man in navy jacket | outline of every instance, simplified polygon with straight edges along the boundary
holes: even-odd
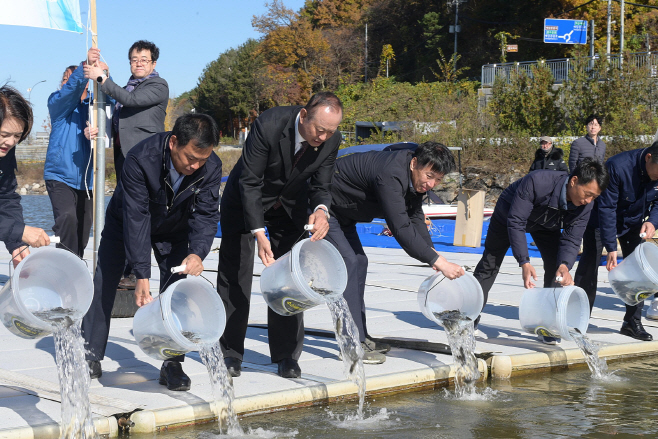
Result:
[[[160,291],[186,274],[199,275],[203,272],[202,260],[207,256],[217,230],[219,197],[222,168],[221,160],[212,152],[219,140],[219,130],[211,117],[200,114],[186,114],[177,120],[172,131],[154,135],[135,146],[127,155],[122,177],[107,208],[106,219],[98,254],[98,261],[94,281],[94,296],[92,304],[82,323],[83,336],[88,344],[87,358],[92,378],[101,376],[100,360],[104,357],[109,331],[111,312],[126,258],[133,268],[137,279],[135,291],[136,305],[141,306],[151,301],[149,282],[151,271],[151,249],[153,249],[160,271]],[[182,355],[163,362],[159,382],[170,390],[189,390],[190,380],[181,368]],[[187,266],[181,275],[171,275],[170,268],[181,265]]]
[[[449,262],[434,249],[427,227],[422,209],[422,197],[440,182],[444,175],[455,169],[453,154],[444,145],[434,142],[425,142],[414,150],[370,152],[349,155],[337,160],[331,187],[332,200],[330,209],[329,232],[325,238],[336,247],[344,258],[348,273],[348,280],[344,295],[357,328],[364,353],[363,363],[377,364],[385,361],[384,353],[390,349],[389,345],[376,342],[369,337],[366,326],[364,295],[368,262],[356,229],[357,222],[370,222],[375,218],[384,218],[395,239],[410,256],[441,272],[451,280],[465,273],[461,266]]]
[[[586,291],[589,298],[591,311],[596,295],[598,268],[601,258],[603,246],[608,251],[606,267],[608,271],[617,266],[617,238],[621,246],[624,257],[629,256],[644,239],[652,238],[658,223],[658,211],[654,205],[658,199],[658,141],[650,147],[623,152],[612,157],[605,163],[611,179],[607,189],[597,200],[590,220],[584,235],[583,251],[575,277],[575,283]],[[620,333],[644,341],[652,341],[652,335],[645,331],[641,321],[643,303],[633,306],[627,305],[623,323]]]
[[[556,285],[572,285],[573,281],[569,272],[576,260],[582,238],[593,206],[591,202],[604,191],[608,183],[608,175],[604,166],[599,161],[584,159],[571,175],[561,172],[542,170],[532,172],[509,186],[500,196],[490,221],[483,255],[474,272],[474,276],[482,287],[486,304],[489,292],[494,282],[506,252],[511,245],[513,255],[522,269],[522,277],[525,288],[534,288],[537,277],[535,268],[531,265],[525,233],[529,231],[541,254],[544,267],[544,288]],[[546,344],[556,344],[560,339],[539,335]]]

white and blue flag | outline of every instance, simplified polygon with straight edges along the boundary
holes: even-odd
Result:
[[[0,24],[36,27],[47,28],[82,33],[83,29],[81,21],[80,7],[79,0],[0,0]]]

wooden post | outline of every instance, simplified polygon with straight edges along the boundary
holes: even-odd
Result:
[[[483,213],[485,197],[485,192],[476,190],[464,189],[460,189],[457,200],[458,204],[453,245],[457,246],[472,247],[477,248],[481,246],[482,231],[483,223]]]

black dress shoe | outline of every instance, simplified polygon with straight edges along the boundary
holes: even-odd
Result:
[[[169,361],[167,365],[163,364],[160,371],[159,384],[166,385],[169,390],[176,391],[186,391],[190,389],[191,379],[183,372],[180,362],[176,361]]]
[[[366,346],[368,346],[369,350],[377,352],[384,354],[390,351],[391,345],[387,343],[376,341],[368,336],[367,335],[364,342]]]
[[[301,370],[297,361],[291,358],[287,358],[278,362],[278,375],[284,378],[299,378],[301,375]]]
[[[637,319],[632,319],[629,321],[624,321],[622,327],[619,332],[624,335],[640,340],[645,341],[652,341],[653,339],[652,335],[647,332],[642,325],[641,320]]]
[[[228,371],[231,377],[239,377],[241,374],[241,365],[242,361],[240,359],[233,357],[225,357],[224,361]]]
[[[91,379],[97,379],[101,377],[102,375],[102,370],[101,366],[100,361],[91,360],[87,360],[90,376]]]

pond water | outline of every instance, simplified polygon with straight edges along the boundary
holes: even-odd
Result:
[[[52,228],[54,225],[54,220],[50,198],[46,195],[21,195],[21,204],[23,208],[23,212],[24,220],[27,225],[44,229],[48,235],[53,235]],[[107,195],[105,197],[105,206],[109,203],[111,196]]]
[[[248,437],[271,438],[491,438],[592,438],[641,436],[658,437],[658,423],[657,410],[653,405],[658,394],[658,382],[655,378],[658,358],[654,357],[625,362],[614,362],[609,365],[617,379],[597,380],[586,367],[556,372],[529,375],[508,380],[495,380],[477,385],[478,394],[461,400],[454,396],[454,388],[430,390],[387,396],[377,396],[367,399],[364,421],[356,421],[354,401],[241,418],[240,423]],[[211,439],[229,436],[218,436],[216,423],[192,428],[170,430],[156,435],[130,435],[135,439],[155,438],[162,439]],[[240,386],[239,377],[233,383]]]

